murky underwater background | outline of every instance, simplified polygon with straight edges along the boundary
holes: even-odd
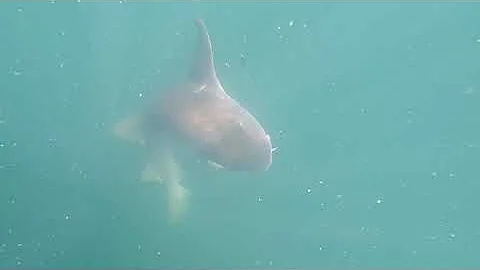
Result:
[[[480,3],[213,3],[51,2],[0,2],[0,268],[31,267],[245,268],[408,267],[480,267],[480,230],[480,172]],[[112,125],[147,102],[165,87],[184,78],[196,35],[193,18],[204,18],[213,41],[218,74],[228,92],[256,115],[269,132],[277,148],[270,171],[255,175],[218,171],[196,164],[185,166],[185,183],[192,192],[191,205],[184,222],[174,227],[166,222],[165,187],[139,182],[139,175],[145,164],[137,148],[112,136]]]

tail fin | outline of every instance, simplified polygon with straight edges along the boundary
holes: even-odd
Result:
[[[173,156],[169,151],[164,151],[157,156],[154,161],[148,163],[142,173],[141,179],[146,182],[150,182],[165,183],[167,191],[168,219],[170,223],[177,223],[182,220],[187,210],[190,193],[188,189],[181,185],[182,178],[180,165],[178,165]]]
[[[187,210],[190,193],[187,189],[177,182],[168,186],[168,219],[170,223],[176,223],[180,222],[183,218]]]
[[[175,160],[172,154],[164,156],[164,164],[166,172],[166,183],[168,195],[168,209],[169,221],[172,223],[176,223],[180,221],[183,217],[187,210],[190,193],[185,187],[181,185],[182,178],[181,169],[177,162]]]

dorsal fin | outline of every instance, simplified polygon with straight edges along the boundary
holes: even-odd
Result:
[[[198,33],[197,42],[197,47],[195,53],[194,58],[190,72],[190,80],[197,83],[206,84],[211,83],[217,80],[213,57],[212,47],[208,31],[202,19],[197,19],[196,24]]]

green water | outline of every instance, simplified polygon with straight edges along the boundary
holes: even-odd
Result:
[[[399,268],[480,267],[480,218],[478,212],[480,185],[480,4],[474,3],[309,3],[118,3],[1,2],[0,12],[0,268],[78,267],[197,268],[309,268],[380,267]],[[270,171],[254,175],[213,170],[197,164],[185,164],[185,185],[192,191],[191,204],[184,221],[174,227],[166,221],[165,187],[139,182],[139,175],[145,164],[135,147],[112,136],[111,128],[119,119],[140,108],[164,87],[184,77],[196,36],[193,18],[204,18],[213,40],[217,70],[226,90],[249,109],[267,129],[276,148]]]

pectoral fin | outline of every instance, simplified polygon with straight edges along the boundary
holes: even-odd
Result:
[[[117,123],[114,127],[114,134],[120,138],[134,143],[138,143],[145,146],[146,141],[144,129],[144,121],[142,115],[134,115],[129,117],[128,117]]]
[[[156,165],[152,163],[147,163],[147,164],[141,174],[141,180],[145,182],[152,182],[163,183],[162,173],[159,170],[158,166],[154,166]]]

